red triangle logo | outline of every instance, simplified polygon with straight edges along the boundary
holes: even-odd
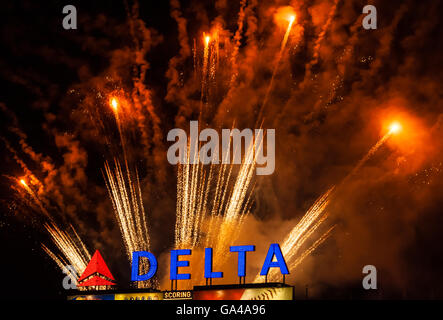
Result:
[[[91,286],[111,286],[116,284],[112,282],[102,278],[98,276],[93,276],[93,277],[84,281],[80,284],[78,286],[86,287]]]
[[[78,280],[78,286],[97,286],[112,285],[116,284],[109,280],[115,280],[108,268],[101,255],[98,250],[96,250],[89,263],[82,274]],[[107,280],[106,278],[111,279]]]

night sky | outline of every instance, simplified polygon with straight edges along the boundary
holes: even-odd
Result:
[[[66,292],[62,287],[63,272],[41,248],[42,242],[55,253],[62,256],[43,226],[48,219],[32,198],[19,184],[20,178],[27,181],[57,225],[66,231],[72,224],[91,254],[98,248],[121,288],[129,288],[130,269],[103,175],[104,163],[122,157],[122,147],[113,113],[109,106],[109,97],[116,94],[127,102],[133,112],[121,121],[127,130],[126,139],[130,165],[138,169],[144,205],[149,221],[151,249],[159,258],[159,280],[162,285],[167,274],[168,251],[174,246],[177,169],[167,162],[167,132],[174,128],[189,129],[189,121],[199,119],[203,128],[257,128],[263,119],[263,128],[276,128],[276,168],[271,176],[254,176],[253,200],[245,228],[236,242],[257,245],[257,257],[248,260],[249,282],[260,267],[270,242],[280,243],[315,201],[332,186],[339,186],[328,208],[328,218],[313,235],[313,241],[334,225],[333,233],[292,272],[288,282],[296,286],[296,297],[303,297],[308,284],[312,296],[317,298],[406,299],[443,299],[442,255],[443,229],[443,173],[442,6],[441,1],[359,1],[355,0],[271,1],[179,1],[160,1],[10,1],[1,4],[0,102],[1,122],[0,234],[2,298],[65,298]],[[203,33],[211,35],[219,31],[219,60],[202,93]],[[388,130],[392,120],[401,123],[401,131],[377,149],[353,176],[343,180]],[[369,264],[377,267],[379,289],[370,293],[362,289],[362,267]],[[287,23],[281,17],[286,10],[293,10],[297,17],[273,78],[274,70]],[[366,30],[361,27],[362,9],[368,3],[377,7],[378,25],[376,30]],[[77,30],[64,30],[62,9],[69,3],[77,8]],[[225,279],[227,283],[237,283],[237,277]],[[211,44],[211,55],[215,52],[214,40]]]

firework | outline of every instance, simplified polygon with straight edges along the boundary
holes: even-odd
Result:
[[[132,252],[137,251],[150,251],[150,242],[147,218],[144,209],[138,174],[136,169],[134,176],[130,171],[126,162],[126,171],[124,173],[119,161],[115,160],[113,169],[106,161],[104,176],[110,199],[111,199],[115,215],[119,225],[128,260],[132,262]],[[149,269],[149,263],[143,259],[140,264],[140,273],[146,273]],[[148,287],[152,285],[151,281],[136,283],[140,287]]]
[[[295,260],[295,256],[299,253],[300,249],[320,225],[326,218],[325,210],[330,202],[330,197],[335,187],[332,187],[315,201],[306,213],[286,237],[281,247],[282,253],[288,262]],[[278,273],[274,270],[271,270],[269,274],[271,281],[276,279]],[[258,274],[255,279],[255,282],[259,282],[262,277]],[[303,259],[299,259],[304,255],[299,255],[297,260],[299,264]],[[289,264],[290,268],[293,270],[296,266]],[[311,253],[321,242],[308,252]],[[308,253],[303,256],[306,257]]]
[[[295,14],[294,15],[290,15],[288,19],[288,26],[282,41],[281,44],[280,50],[277,56],[277,60],[274,67],[271,79],[266,92],[262,105],[260,109],[258,120],[260,120],[264,109],[268,101],[271,90],[272,90],[276,74],[277,74],[278,68],[284,52],[292,27],[296,17]]]
[[[367,153],[358,163],[348,175],[343,179],[342,184],[346,183],[349,179],[355,175],[361,168],[377,151],[381,147],[395,134],[397,134],[401,129],[401,125],[397,122],[395,122],[390,125],[389,131],[370,149]]]
[[[46,254],[56,263],[58,267],[62,270],[68,265],[68,262],[64,259],[62,257],[58,256],[51,251],[46,245],[42,244],[41,243],[41,247]],[[72,279],[75,280],[77,279]]]
[[[321,217],[330,201],[329,198],[334,188],[331,188],[318,199],[316,201],[307,212],[299,222],[293,229],[287,237],[283,243],[282,247],[282,251],[285,257],[291,259],[296,253],[299,248],[306,238],[301,237],[306,233],[311,234],[318,226],[315,222]]]
[[[336,194],[338,189],[342,186],[362,168],[365,164],[386,141],[394,134],[398,133],[401,129],[401,125],[396,122],[391,124],[390,129],[367,153],[341,182],[337,187],[333,187],[326,191],[323,195],[318,198],[301,219],[286,237],[282,245],[282,253],[286,258],[289,265],[292,270],[296,268],[302,261],[330,236],[334,226],[329,229],[305,251],[300,253],[301,248],[302,248],[318,228],[326,219],[328,215],[326,210],[332,199]],[[271,270],[269,276],[271,280],[276,280],[277,274],[276,270]],[[262,276],[256,275],[255,282],[259,282]]]
[[[71,224],[70,227],[72,237],[68,232],[64,231],[57,226],[53,218],[45,207],[42,202],[27,183],[25,179],[20,179],[19,182],[22,187],[31,195],[34,201],[45,215],[50,221],[49,223],[44,223],[44,227],[50,236],[56,246],[60,251],[62,253],[63,257],[57,255],[51,251],[48,247],[43,244],[41,246],[43,250],[57,265],[61,270],[65,270],[67,265],[71,265],[75,270],[77,274],[81,274],[86,267],[91,257],[88,250],[73,226]],[[70,274],[68,275],[72,278],[76,275]],[[32,180],[36,180],[35,176]]]
[[[121,123],[120,112],[119,106],[120,107],[121,106],[119,102],[116,97],[111,97],[109,104],[113,111],[115,116],[117,127],[119,134],[120,139],[122,148],[123,150],[123,155],[126,162],[127,156],[125,140],[123,136],[123,131]]]
[[[42,247],[47,254],[52,258],[59,267],[63,270],[67,265],[66,261],[76,270],[77,274],[81,274],[86,267],[91,257],[83,242],[80,239],[74,228],[71,225],[71,229],[74,233],[74,237],[72,237],[66,232],[62,230],[53,223],[49,224],[45,222],[44,227],[50,235],[53,241],[56,245],[58,249],[62,252],[66,259],[66,260],[61,258],[54,255],[46,246],[42,245]]]
[[[112,109],[114,113],[121,144],[124,167],[116,157],[112,168],[106,160],[103,174],[110,199],[112,203],[114,213],[120,230],[128,261],[132,264],[132,252],[137,251],[150,251],[150,240],[147,216],[144,209],[142,194],[137,168],[131,170],[129,166],[128,159],[127,141],[125,140],[124,129],[121,116],[122,110],[120,101],[116,97],[110,96],[109,105]],[[156,279],[136,283],[139,288],[143,288],[157,286]],[[139,273],[143,274],[149,271],[149,262],[143,259],[139,265]],[[146,132],[142,130],[143,135]],[[124,105],[128,105],[127,101]]]
[[[38,207],[42,213],[44,213],[45,216],[51,220],[52,220],[52,218],[48,211],[45,207],[42,201],[28,184],[25,179],[20,179],[19,182],[20,184],[26,191],[31,197],[34,202]],[[32,176],[33,180],[36,180],[36,178]]]
[[[211,38],[207,35],[204,35],[204,42],[203,63],[202,73],[201,90],[201,105],[202,105],[205,99],[206,93],[207,91],[208,79],[209,55],[209,47]],[[207,97],[206,100],[207,102]]]
[[[295,261],[289,261],[289,263],[292,269],[294,269],[310,254],[330,236],[335,227],[335,225],[331,227],[319,238],[306,250],[298,256],[296,257]]]
[[[178,168],[177,189],[177,211],[175,235],[175,244],[177,248],[189,247],[194,248],[204,245],[214,247],[214,263],[222,265],[226,258],[225,252],[230,243],[236,239],[244,217],[250,209],[252,192],[254,188],[252,183],[256,162],[256,157],[262,146],[263,137],[259,136],[248,147],[241,165],[239,165],[238,172],[233,179],[234,164],[220,164],[217,169],[215,165],[211,165],[207,170],[197,160],[197,164],[190,164],[190,150],[197,150],[188,145],[187,162]]]

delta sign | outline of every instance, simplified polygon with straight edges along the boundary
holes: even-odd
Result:
[[[97,250],[88,265],[78,281],[80,286],[97,286],[104,285],[106,286],[115,285],[113,276],[107,267],[103,259]],[[156,257],[151,252],[145,251],[136,251],[132,253],[131,280],[135,282],[148,280],[155,276],[158,268],[158,263]],[[270,245],[259,275],[267,276],[271,268],[278,268],[282,275],[287,275],[289,272],[286,263],[279,245],[275,243]],[[191,273],[180,273],[178,268],[187,267],[191,264],[187,260],[179,258],[183,256],[189,256],[193,253],[191,249],[175,249],[170,251],[170,280],[187,280],[191,279]],[[237,264],[237,270],[238,277],[246,277],[246,253],[255,251],[255,245],[230,246],[230,252],[238,255]],[[223,272],[219,271],[213,271],[213,248],[205,248],[204,253],[204,276],[206,279],[223,278]],[[139,264],[142,259],[147,259],[149,263],[149,270],[143,274],[139,274]]]
[[[156,273],[158,264],[156,258],[152,253],[145,251],[137,251],[132,253],[132,266],[131,281],[145,281],[151,279]],[[265,260],[261,269],[260,275],[266,276],[271,268],[278,268],[283,275],[289,274],[288,269],[279,245],[277,244],[271,244],[267,253]],[[189,261],[185,260],[179,260],[179,256],[185,256],[193,254],[191,249],[177,249],[171,250],[170,259],[170,280],[186,280],[191,279],[191,274],[187,273],[179,273],[179,267],[189,267]],[[246,277],[246,253],[255,251],[255,245],[243,245],[239,246],[231,246],[229,252],[238,253],[238,277]],[[213,267],[212,263],[213,257],[213,248],[205,248],[204,271],[204,276],[206,279],[219,278],[223,278],[223,272],[219,271],[213,271]],[[146,274],[139,275],[139,262],[141,257],[148,259],[150,268]]]

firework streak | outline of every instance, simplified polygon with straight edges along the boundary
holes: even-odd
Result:
[[[49,250],[46,246],[42,244],[43,249],[55,262],[62,270],[69,264],[72,265],[78,274],[81,274],[86,267],[91,257],[87,249],[75,230],[72,225],[70,226],[73,233],[75,237],[72,237],[66,232],[57,227],[55,224],[45,224],[44,226],[47,231],[51,236],[58,249],[63,253],[66,258],[66,260],[56,255]]]
[[[74,227],[70,225],[72,236],[66,231],[64,231],[58,227],[53,218],[40,199],[23,178],[19,182],[21,186],[25,189],[39,209],[50,222],[43,224],[45,229],[51,237],[54,243],[63,255],[64,258],[55,254],[45,245],[41,243],[41,246],[45,253],[59,266],[61,270],[65,270],[67,265],[71,265],[79,275],[84,270],[91,257],[84,243],[79,236]],[[42,187],[43,186],[34,175],[30,175],[30,180]],[[70,273],[68,275],[72,278],[75,276]]]
[[[137,251],[150,251],[150,243],[147,219],[144,209],[138,174],[136,169],[134,178],[129,169],[127,162],[125,162],[125,174],[119,162],[115,159],[113,170],[107,162],[105,164],[105,173],[104,175],[109,195],[111,199],[115,215],[118,222],[129,261],[132,261],[132,252]],[[146,273],[149,269],[149,264],[146,260],[142,260],[140,264],[140,273]],[[149,281],[137,283],[139,287],[148,287],[153,284]]]

